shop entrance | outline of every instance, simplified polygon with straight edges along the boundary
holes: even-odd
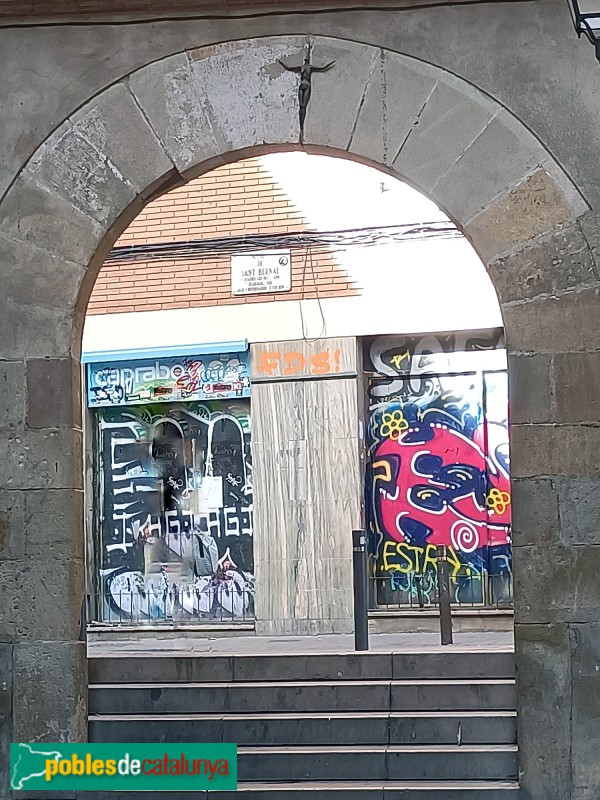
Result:
[[[448,549],[452,602],[459,607],[512,608],[512,573],[510,467],[508,435],[508,386],[503,332],[499,329],[441,336],[435,335],[418,337],[386,336],[366,340],[364,350],[365,369],[370,375],[367,391],[367,439],[366,506],[370,548],[371,604],[374,609],[422,609],[435,607],[438,602],[436,546],[445,545]]]
[[[176,360],[157,356],[152,360],[114,364],[90,363],[87,370],[90,440],[95,462],[92,479],[96,519],[95,562],[98,568],[91,573],[90,618],[100,623],[141,624],[149,622],[198,623],[222,620],[244,622],[254,616],[253,495],[250,426],[251,416],[247,353],[187,356],[172,364]],[[187,398],[186,402],[157,402],[157,398],[179,400]]]

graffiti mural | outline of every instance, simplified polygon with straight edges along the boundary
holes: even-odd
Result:
[[[98,411],[98,427],[100,535],[99,539],[100,589],[104,619],[132,620],[167,619],[190,621],[206,618],[238,618],[252,616],[254,591],[252,464],[250,442],[250,401],[242,400],[135,407],[106,408]]]
[[[88,407],[103,407],[145,404],[151,402],[166,402],[222,399],[232,397],[250,397],[248,352],[228,354],[168,357],[121,362],[88,364],[87,384],[88,390]]]
[[[408,400],[416,398],[437,398],[441,390],[435,376],[470,371],[482,363],[487,365],[500,363],[504,358],[504,337],[502,328],[449,334],[428,334],[420,336],[388,335],[368,338],[364,340],[363,361],[365,372],[390,377],[390,381],[384,381],[372,388],[373,396],[394,396]],[[500,359],[494,358],[497,350]]]
[[[454,374],[452,352],[446,354],[448,374],[423,374],[423,355],[406,352],[391,377],[372,381],[369,392],[367,499],[370,547],[379,603],[426,605],[436,601],[436,545],[447,545],[454,602],[470,604],[510,602],[512,590],[507,380],[506,371],[488,371],[475,368],[471,374]],[[468,353],[461,352],[463,368]]]

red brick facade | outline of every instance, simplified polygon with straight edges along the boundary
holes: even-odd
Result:
[[[106,263],[101,270],[89,302],[87,314],[104,314],[244,303],[354,295],[357,290],[335,259],[335,254],[314,251],[312,258],[303,247],[292,251],[292,290],[287,293],[241,297],[231,295],[230,260],[229,255],[188,256],[184,259],[161,259]],[[258,158],[223,166],[181,187],[171,191],[149,204],[119,239],[116,246],[248,235],[304,231],[310,226]]]

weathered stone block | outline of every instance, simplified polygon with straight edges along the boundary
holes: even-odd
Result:
[[[0,203],[0,228],[6,237],[27,241],[42,247],[49,252],[66,258],[77,264],[86,265],[95,253],[104,235],[105,231],[97,221],[74,206],[71,199],[62,197],[47,187],[39,185],[26,168]]]
[[[21,361],[0,361],[0,429],[12,427],[23,427],[25,420],[25,399],[26,395],[25,364]]]
[[[83,560],[85,543],[83,530],[84,508],[84,495],[82,490],[70,489],[39,489],[17,493],[25,497],[23,510],[25,550],[27,557],[39,557],[51,546],[55,546],[66,556]]]
[[[14,686],[13,693],[14,717],[13,741],[81,742],[87,740],[87,662],[85,644],[74,640],[61,642],[21,643],[14,647]]]
[[[558,422],[586,422],[595,423],[600,421],[600,352],[591,352],[589,353],[557,353],[554,357],[555,390],[556,398],[556,418]]]
[[[2,602],[0,606],[0,641],[59,641],[78,640],[80,633],[80,623],[81,607],[84,594],[84,561],[72,558],[66,546],[49,543],[43,551],[39,550],[36,557],[25,561],[2,561]]]
[[[0,278],[3,288],[3,296],[21,304],[61,309],[70,309],[75,307],[79,289],[85,273],[84,267],[67,260],[62,256],[55,255],[30,243],[0,237]]]
[[[9,756],[10,744],[12,740],[12,683],[13,679],[12,660],[12,651],[14,647],[10,644],[0,643],[0,765],[5,765],[0,771],[0,800],[9,800],[10,796],[9,785]]]
[[[541,294],[547,294],[593,283],[597,280],[597,270],[589,247],[577,223],[571,223],[560,227],[550,234],[538,238],[518,251],[493,260],[489,263],[488,268],[502,302],[518,300],[532,299]],[[482,239],[478,238],[478,247]]]
[[[574,624],[570,626],[571,659],[572,665],[572,781],[577,796],[591,800],[600,796],[600,760],[598,756],[598,721],[600,717],[600,693],[597,688],[600,678],[600,622],[595,621],[587,624]]]
[[[526,479],[512,478],[511,485],[512,533],[514,546],[542,544],[558,544],[560,531],[558,500],[554,481],[549,479],[524,478]]]
[[[600,349],[600,316],[597,312],[600,295],[600,288],[595,287],[542,298],[527,302],[504,303],[502,307],[508,347],[513,352],[553,352],[583,351]]]
[[[536,545],[515,548],[513,562],[515,602],[515,621],[523,623],[544,623],[595,620],[600,613],[600,548],[591,546],[567,547],[556,545]]]
[[[129,88],[163,143],[168,154],[180,172],[219,155],[220,151],[211,124],[207,103],[203,97],[197,95],[188,55],[184,53],[150,64],[129,77]]]
[[[49,429],[37,431],[11,432],[0,438],[0,484],[8,489],[71,488],[82,489],[83,479],[82,456],[82,431],[65,429]]]
[[[437,80],[432,92],[429,81],[422,87],[428,94],[423,100],[417,116],[412,120],[412,126],[402,138],[394,136],[398,148],[392,155],[394,168],[403,176],[428,193],[483,131],[495,113],[493,104],[473,89],[472,95],[463,84],[448,75],[442,80]],[[392,86],[391,92],[402,92],[401,83],[398,87]],[[397,113],[404,111],[401,104],[397,109]],[[395,131],[390,128],[390,139]],[[395,59],[389,58],[394,65]]]
[[[3,296],[0,300],[0,355],[6,359],[23,359],[27,358],[64,356],[70,353],[74,319],[72,310],[63,308],[47,308],[26,303],[19,303]]]
[[[600,475],[600,462],[597,455],[600,447],[600,429],[588,426],[566,425],[541,425],[514,425],[511,429],[511,474],[513,478],[547,476],[563,476],[584,477]]]
[[[600,545],[600,481],[591,479],[561,478],[556,481],[560,518],[560,540],[565,545]]]
[[[539,163],[541,152],[539,145],[534,138],[515,128],[514,123],[507,112],[499,112],[474,141],[468,145],[455,163],[432,188],[432,194],[443,207],[449,210],[455,219],[464,224],[495,202],[499,195],[507,193],[521,182]]]
[[[144,194],[167,174],[174,170],[174,165],[157,136],[146,120],[128,89],[122,84],[116,84],[104,91],[100,97],[96,98],[74,115],[72,121],[78,133],[84,138],[100,153],[106,156],[138,193]]]
[[[23,559],[25,555],[25,493],[21,491],[8,492],[0,490],[0,559]]]
[[[119,215],[136,198],[136,190],[109,159],[106,154],[102,154],[70,124],[62,126],[40,146],[29,165],[30,174],[41,185],[68,201],[83,213],[89,215],[103,225],[111,225]],[[132,142],[132,150],[136,149]]]
[[[383,164],[391,164],[405,142],[416,134],[417,126],[422,124],[422,111],[436,83],[435,73],[430,65],[419,63],[400,54],[380,50],[370,68],[366,88],[360,104],[348,146],[349,152],[376,160]],[[393,165],[403,175],[403,165]]]
[[[32,428],[52,428],[81,426],[81,393],[80,366],[71,359],[31,359],[26,362],[27,380],[27,427]]]
[[[509,380],[509,392],[511,420],[513,424],[526,423],[540,423],[554,421],[554,391],[552,373],[552,357],[545,354],[535,355],[509,354],[508,358]]]
[[[327,72],[313,75],[313,90],[307,113],[305,131],[305,142],[315,145],[351,149],[353,135],[369,85],[377,70],[381,69],[379,53],[358,43],[324,38],[319,38],[315,43],[312,58],[313,64],[324,65],[335,60],[333,67]],[[297,79],[292,84],[290,95],[293,99],[290,105],[295,115],[297,107]],[[294,58],[299,62],[304,57],[301,50]],[[381,110],[377,119],[382,124]]]
[[[600,274],[600,218],[596,209],[591,209],[580,215],[578,219],[578,224],[584,237],[590,249],[595,265],[596,273]]]
[[[275,145],[298,141],[299,131],[297,104],[299,75],[284,70],[278,60],[294,65],[302,63],[305,53],[304,40],[299,37],[277,37],[266,40],[250,40],[208,47],[189,51],[191,70],[197,96],[205,100],[212,128],[221,152],[231,151],[268,144]],[[320,39],[313,50],[313,64],[322,58],[330,58],[322,49]],[[320,78],[323,84],[327,81],[328,74],[313,77],[314,84]],[[239,89],[244,86],[244,102],[239,103]],[[309,107],[306,128],[311,111]]]
[[[537,169],[507,194],[470,221],[466,228],[467,235],[477,243],[480,256],[486,261],[546,232],[552,231],[555,227],[573,218],[573,212],[567,198],[548,173],[541,169]],[[586,249],[584,241],[581,245]]]
[[[570,798],[570,715],[571,711],[570,694],[571,689],[570,676],[569,642],[567,625],[531,625],[515,624],[515,645],[517,688],[517,716],[519,751],[521,770],[520,780],[523,796],[529,800],[539,800],[543,798]]]

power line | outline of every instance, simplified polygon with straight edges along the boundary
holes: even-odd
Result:
[[[443,221],[376,227],[369,227],[329,231],[319,231],[287,232],[271,234],[255,234],[202,239],[198,238],[165,242],[154,242],[114,247],[106,258],[104,263],[116,263],[157,260],[174,260],[212,256],[223,256],[269,250],[310,248],[312,254],[328,254],[353,247],[365,247],[425,240],[462,238],[460,231],[450,222]]]

